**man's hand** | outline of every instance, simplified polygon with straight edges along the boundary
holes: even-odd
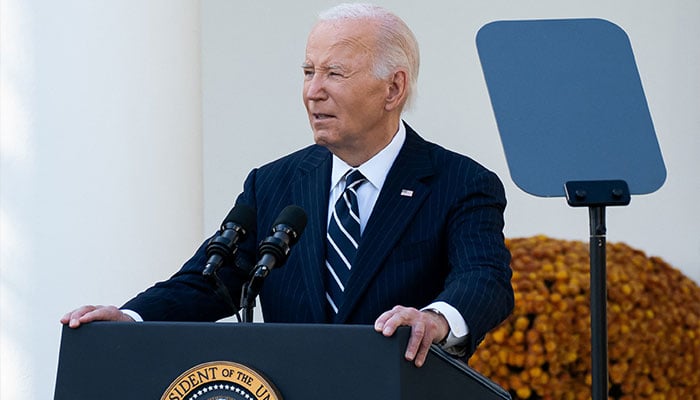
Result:
[[[67,313],[61,318],[60,322],[65,325],[67,324],[70,328],[78,328],[80,325],[96,321],[113,321],[134,322],[134,319],[124,313],[114,306],[99,306],[86,305]]]
[[[399,326],[411,326],[411,332],[405,355],[406,359],[414,362],[417,367],[421,367],[424,363],[430,348],[431,344],[440,342],[448,336],[450,329],[448,323],[444,316],[431,311],[420,311],[414,308],[400,306],[395,307],[379,316],[374,325],[376,331],[381,333],[385,336],[392,336]]]

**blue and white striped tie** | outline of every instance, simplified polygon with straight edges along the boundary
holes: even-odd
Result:
[[[346,176],[346,188],[336,203],[330,219],[327,234],[326,267],[327,271],[326,278],[326,296],[332,316],[336,314],[342,303],[345,286],[348,280],[360,239],[360,222],[356,189],[368,180],[357,170],[351,170]]]

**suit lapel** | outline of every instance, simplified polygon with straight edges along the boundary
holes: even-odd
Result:
[[[299,262],[308,296],[311,309],[315,322],[326,322],[324,282],[322,274],[325,255],[325,242],[327,213],[332,163],[331,153],[322,147],[316,147],[312,153],[299,165],[298,184],[293,185],[292,200],[307,212],[307,226],[300,240],[306,242],[296,246],[295,250],[299,257]]]
[[[334,322],[339,323],[346,322],[352,310],[357,306],[369,283],[382,267],[385,259],[396,246],[397,242],[430,192],[430,186],[423,180],[434,173],[431,161],[424,142],[408,125],[406,141],[388,175],[364,232],[353,267],[352,273],[346,286],[344,301],[337,314]]]

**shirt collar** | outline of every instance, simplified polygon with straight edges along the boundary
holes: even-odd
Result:
[[[400,151],[406,138],[406,129],[402,121],[401,121],[397,132],[390,143],[377,154],[357,168],[377,190],[381,190],[389,171]],[[354,168],[333,154],[333,160],[331,180],[331,190],[338,185],[346,172]]]

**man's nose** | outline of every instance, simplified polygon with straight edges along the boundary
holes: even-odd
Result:
[[[314,74],[314,76],[307,80],[305,85],[306,97],[310,100],[321,100],[325,98],[327,94],[325,90],[324,82],[323,77],[319,74]]]

